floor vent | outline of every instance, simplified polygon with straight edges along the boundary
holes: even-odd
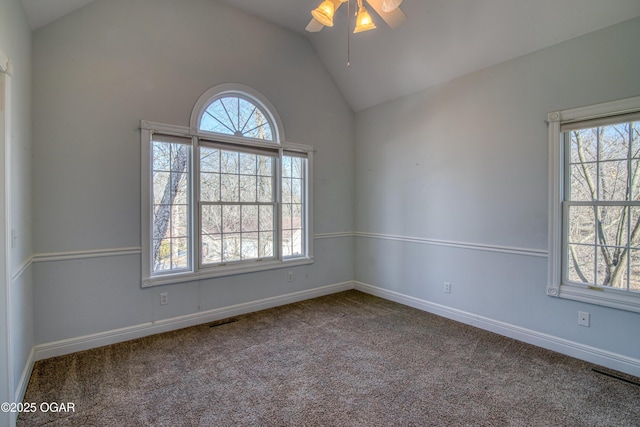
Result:
[[[221,326],[226,324],[233,323],[238,321],[238,318],[225,318],[227,319],[222,319],[209,324],[210,329],[211,328]]]
[[[596,368],[592,368],[592,371],[612,378],[628,383],[635,385],[640,387],[640,382],[627,378],[624,377],[624,376],[613,373],[607,372]]]

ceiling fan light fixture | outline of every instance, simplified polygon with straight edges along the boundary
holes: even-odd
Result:
[[[364,6],[360,6],[360,7],[357,13],[356,20],[356,24],[353,33],[358,33],[370,30],[377,28],[370,15]]]
[[[333,18],[335,11],[335,5],[333,1],[329,0],[324,0],[318,7],[311,12],[313,18],[321,23],[326,26],[331,27],[333,26]]]
[[[381,7],[383,12],[391,12],[399,7],[403,0],[383,0],[382,5]]]

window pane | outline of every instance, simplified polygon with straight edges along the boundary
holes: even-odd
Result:
[[[217,206],[206,205],[202,207],[202,214],[201,225],[203,234],[217,234],[222,233],[222,206]]]
[[[597,176],[597,163],[591,163],[589,164],[584,164],[572,165],[570,169],[571,176],[570,185],[570,191],[569,200],[578,201],[589,201],[594,200],[597,196],[597,185],[598,181]]]
[[[294,178],[291,183],[291,199],[292,203],[302,203],[303,201],[303,183],[302,179],[298,179]]]
[[[303,165],[304,159],[295,157],[291,157],[291,177],[294,178],[303,178]]]
[[[303,205],[301,204],[293,204],[292,207],[292,221],[291,219],[293,229],[303,229],[305,224],[304,225],[303,210]]]
[[[632,122],[631,148],[632,158],[640,158],[640,121]]]
[[[257,158],[258,156],[254,154],[240,153],[240,173],[246,175],[256,175],[257,171]]]
[[[570,160],[572,163],[585,162],[596,162],[598,153],[597,146],[598,138],[597,129],[586,129],[568,132],[570,141]]]
[[[292,201],[292,185],[291,178],[283,178],[282,181],[282,195],[281,197],[282,203],[291,203]]]
[[[597,285],[622,289],[627,289],[627,263],[626,254],[621,258],[623,252],[620,248],[599,246],[596,254],[597,258]]]
[[[222,223],[223,233],[229,233],[240,232],[240,218],[240,206],[236,205],[223,205],[222,208]]]
[[[633,248],[630,252],[630,265],[629,290],[636,292],[640,292],[640,250],[633,250]]]
[[[257,173],[259,176],[272,177],[274,174],[273,167],[274,163],[274,159],[272,157],[264,156],[257,156]]]
[[[153,152],[153,170],[157,172],[162,171],[170,172],[171,168],[170,166],[171,162],[171,152],[172,144],[165,143],[159,142],[153,142],[152,148]]]
[[[291,207],[291,233],[292,249],[291,255],[299,255],[303,254],[303,245],[304,241],[303,228],[303,209],[301,204],[293,204]]]
[[[570,281],[594,284],[595,282],[594,272],[595,258],[594,246],[580,245],[568,245],[568,277]]]
[[[202,172],[200,176],[200,201],[210,202],[221,201],[220,186],[220,175],[216,173],[210,173]]]
[[[282,159],[282,177],[285,178],[290,178],[291,176],[291,167],[292,157],[284,156]]]
[[[254,176],[250,176],[240,175],[240,202],[257,202],[257,178]]]
[[[274,228],[273,220],[274,216],[273,211],[274,213],[274,207],[271,205],[267,206],[259,206],[259,223],[260,231],[264,231],[273,230]]]
[[[239,174],[239,153],[235,152],[223,151],[221,153],[221,173],[232,174]]]
[[[239,179],[239,175],[222,174],[220,177],[221,183],[221,187],[220,200],[224,202],[238,202],[240,199],[239,191],[240,189]]]
[[[202,130],[219,133],[233,135],[234,133],[234,126],[229,115],[226,111],[221,101],[219,99],[211,103],[201,118],[200,129]]]
[[[599,200],[618,201],[623,201],[628,200],[627,195],[628,161],[609,161],[600,163],[599,188]]]
[[[628,210],[626,207],[612,206],[600,206],[598,209],[599,219],[597,233],[598,231],[598,243],[603,245],[616,246],[627,246],[627,236],[628,232],[627,227],[627,218]]]
[[[171,221],[171,205],[166,206],[160,205],[154,205],[154,216],[153,227],[152,231],[153,235],[152,238],[156,240],[165,238],[170,237],[171,233],[170,223]]]
[[[295,229],[297,230],[292,230],[291,238],[292,240],[292,244],[291,255],[294,256],[298,256],[302,255],[302,230],[300,229]]]
[[[207,147],[200,147],[200,172],[213,172],[217,173],[220,172],[220,150]]]
[[[202,236],[202,260],[203,264],[207,264],[218,263],[222,262],[222,236],[219,234],[212,235],[206,234]]]
[[[163,203],[163,199],[170,196],[170,193],[165,196],[165,190],[170,190],[170,187],[167,185],[171,176],[170,172],[160,172],[154,171],[153,176],[153,186],[152,190],[153,194],[153,203],[158,205]]]
[[[189,220],[188,216],[189,212],[189,209],[187,205],[173,205],[171,211],[171,233],[172,237],[188,237],[188,232]]]
[[[293,256],[304,255],[305,240],[304,233],[305,228],[304,217],[305,213],[304,196],[305,189],[304,172],[306,165],[306,159],[297,157],[283,156],[282,196],[282,253],[284,257]]]
[[[171,270],[171,248],[170,239],[154,239],[153,242],[154,253],[154,257],[153,271],[155,272],[167,270]]]
[[[631,188],[631,201],[640,201],[640,160],[631,160],[631,178],[630,182]],[[640,139],[638,142],[640,146]]]
[[[242,206],[242,233],[249,232],[258,231],[258,206]]]
[[[268,258],[274,256],[274,232],[273,231],[269,232],[259,232],[259,258]]]
[[[292,233],[290,229],[286,229],[288,230],[282,230],[282,255],[285,257],[290,256],[292,253]]]
[[[630,223],[630,238],[631,236],[630,246],[633,248],[640,249],[640,207],[636,206],[633,206],[629,208],[631,212]]]
[[[619,124],[617,125],[605,126],[598,128],[599,132],[600,141],[599,145],[600,149],[600,161],[615,160],[627,160],[629,153],[629,124]]]
[[[183,204],[188,204],[189,200],[189,194],[188,177],[186,174],[182,174],[175,189],[174,198],[174,203]]]
[[[257,197],[258,201],[266,203],[274,201],[273,181],[272,177],[262,177],[262,176],[258,178],[258,192]]]
[[[223,234],[223,262],[237,261],[241,259],[240,251],[241,247],[240,242],[241,244],[240,233],[234,234]]]
[[[220,205],[202,205],[202,263],[214,263],[256,259],[260,257],[273,257],[273,246],[275,229],[273,222],[275,205],[258,205],[259,202],[271,203],[275,200],[274,173],[274,158],[269,156],[221,150],[202,151],[215,160],[217,154],[221,167],[219,172],[201,171],[201,202],[220,203]],[[214,170],[214,162],[210,162],[206,169]],[[205,250],[212,255],[204,255]],[[243,203],[254,203],[247,206]]]
[[[190,211],[189,206],[189,178],[190,170],[189,159],[190,145],[167,142],[153,141],[151,148],[153,161],[151,195],[153,204],[152,239],[152,272],[158,272],[189,268],[190,263],[189,238]]]
[[[570,243],[595,244],[595,212],[593,207],[587,206],[569,206],[569,229],[568,238]]]
[[[238,98],[238,108],[237,112],[238,116],[238,122],[239,124],[238,129],[243,133],[250,129],[250,128],[254,126],[247,126],[254,116],[256,112],[256,107],[251,103],[244,99]]]
[[[246,123],[243,130],[243,136],[265,140],[273,140],[273,137],[269,123],[265,115],[260,109],[256,109]]]
[[[175,239],[171,239],[172,243],[172,269],[183,269],[187,268],[189,264],[188,255],[188,238],[177,238]]]
[[[241,250],[242,252],[242,259],[254,259],[258,258],[259,233],[243,233],[242,236]]]
[[[282,217],[281,222],[283,231],[284,230],[289,230],[292,228],[291,217],[292,215],[291,210],[292,206],[288,203],[284,203],[282,206]]]
[[[205,110],[200,121],[200,129],[206,131],[213,132],[240,137],[247,137],[273,141],[273,136],[270,123],[265,114],[259,107],[250,101],[238,96],[226,96],[218,99],[212,102]]]

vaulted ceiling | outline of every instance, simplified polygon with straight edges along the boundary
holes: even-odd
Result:
[[[400,7],[408,17],[402,26],[393,30],[369,7],[378,29],[349,36],[351,65],[347,68],[347,14],[344,5],[337,11],[334,26],[313,34],[303,30],[311,18],[310,11],[319,5],[322,0],[218,0],[307,37],[355,112],[407,94],[443,83],[463,75],[635,17],[640,16],[640,0],[404,0]],[[94,0],[22,0],[31,25],[35,29],[90,3]],[[353,16],[349,25],[353,27]]]

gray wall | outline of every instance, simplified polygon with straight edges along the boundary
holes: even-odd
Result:
[[[24,300],[33,297],[36,345],[81,337],[352,280],[468,314],[640,360],[637,314],[545,296],[547,233],[547,131],[543,122],[548,112],[640,94],[638,47],[640,21],[636,19],[472,74],[435,88],[363,111],[354,116],[306,39],[211,0],[99,0],[33,33],[34,151],[33,172],[24,174],[24,183],[33,177],[34,290],[30,290],[31,270],[25,272]],[[289,141],[315,145],[315,234],[361,231],[360,236],[315,239],[316,264],[294,268],[294,282],[286,282],[286,269],[147,289],[140,289],[140,256],[119,251],[140,246],[140,139],[137,128],[141,119],[187,126],[194,102],[208,87],[227,82],[243,83],[263,93],[281,114]],[[591,312],[591,328],[577,326],[577,310]],[[93,250],[114,249],[116,255],[83,257]],[[159,306],[158,293],[169,292],[169,306]],[[443,281],[453,282],[452,294],[442,293]],[[388,235],[403,236],[417,241],[391,240]],[[31,307],[22,302],[28,320]],[[29,212],[28,195],[21,204]],[[26,245],[21,254],[32,253]]]
[[[3,276],[0,289],[2,321],[2,331],[8,333],[8,348],[0,348],[0,359],[3,365],[0,375],[1,392],[0,401],[13,401],[20,385],[21,377],[30,364],[28,359],[34,344],[32,290],[32,273],[28,263],[33,252],[31,229],[31,33],[20,0],[9,0],[0,2],[0,50],[9,57],[12,64],[10,116],[10,153],[8,177],[10,184],[9,193],[5,195],[9,210],[9,229],[15,229],[18,238],[15,245],[8,255],[7,269],[10,279],[6,284]],[[8,385],[9,396],[5,396],[5,384]],[[8,372],[4,371],[8,360]],[[0,166],[5,174],[3,162]]]
[[[544,119],[552,111],[640,95],[640,49],[640,19],[635,19],[495,66],[428,90],[356,113],[356,231],[375,234],[375,238],[360,236],[356,242],[356,281],[442,306],[452,314],[457,310],[497,321],[516,329],[521,328],[640,360],[640,314],[559,299],[546,296],[548,176],[548,137]],[[591,328],[577,326],[577,310],[591,312]],[[418,242],[394,240],[380,234],[418,238]],[[443,293],[443,282],[452,282],[452,294]],[[495,250],[518,248],[510,253]]]
[[[138,129],[140,119],[186,126],[197,97],[214,85],[230,82],[245,84],[266,95],[283,119],[287,140],[315,146],[314,225],[315,234],[353,231],[353,114],[306,39],[212,0],[99,0],[34,32],[34,139],[34,240],[37,254],[34,265],[36,323],[36,342],[40,344],[107,331],[353,280],[353,238],[318,238],[315,243],[316,261],[314,265],[294,268],[294,281],[288,284],[285,269],[141,290],[139,254],[84,258],[71,254],[70,259],[50,261],[49,253],[67,256],[69,252],[140,247],[140,137]],[[160,307],[158,292],[169,292],[169,305]]]

